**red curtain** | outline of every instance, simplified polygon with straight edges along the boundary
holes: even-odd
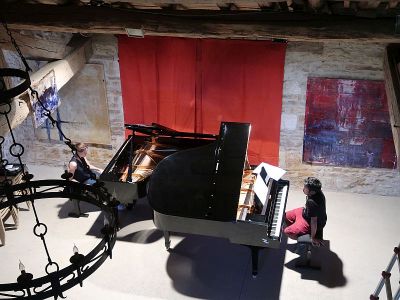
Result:
[[[119,56],[125,123],[140,123],[147,124],[155,122],[177,130],[204,133],[218,133],[221,121],[248,122],[252,124],[248,155],[251,163],[256,164],[262,161],[277,165],[279,161],[279,146],[284,64],[286,44],[267,41],[221,40],[207,39],[191,39],[164,37],[147,37],[141,39],[119,36]]]

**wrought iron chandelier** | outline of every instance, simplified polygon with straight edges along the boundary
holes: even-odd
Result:
[[[12,143],[9,149],[10,155],[16,158],[22,168],[22,177],[23,183],[13,185],[11,180],[7,178],[7,172],[6,168],[9,163],[3,156],[5,137],[0,136],[0,171],[4,172],[6,179],[2,182],[0,196],[6,200],[0,202],[0,209],[13,206],[17,208],[19,203],[28,201],[32,207],[36,223],[33,228],[33,234],[41,239],[44,252],[47,257],[47,264],[44,268],[46,273],[44,277],[34,278],[33,274],[27,272],[24,265],[20,261],[19,268],[21,273],[14,283],[0,283],[0,299],[40,299],[64,297],[63,292],[78,284],[82,286],[83,280],[92,274],[108,257],[112,258],[112,250],[116,240],[116,233],[118,229],[118,212],[117,207],[119,203],[107,190],[100,181],[91,186],[68,180],[73,176],[66,171],[61,175],[61,179],[41,180],[33,181],[33,175],[28,172],[21,158],[24,152],[24,146],[16,141],[9,117],[12,108],[11,103],[15,97],[29,90],[31,94],[38,102],[45,111],[45,115],[58,130],[63,137],[67,146],[71,147],[71,151],[74,155],[77,151],[69,139],[64,135],[58,123],[52,118],[51,113],[40,100],[37,92],[31,86],[29,73],[30,69],[27,63],[4,20],[1,21],[22,61],[26,68],[26,71],[9,68],[0,68],[0,114],[6,119],[10,132]],[[63,198],[91,203],[101,209],[104,214],[104,227],[100,230],[102,238],[98,244],[86,255],[80,254],[77,247],[73,246],[73,254],[69,260],[70,264],[62,269],[52,258],[46,242],[47,225],[40,221],[39,215],[35,204],[38,199]],[[18,85],[12,88],[6,88],[4,77],[17,77],[23,80]]]

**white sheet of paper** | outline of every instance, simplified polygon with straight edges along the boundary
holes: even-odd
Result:
[[[254,170],[253,173],[259,174],[261,172],[262,168],[263,167],[264,167],[269,177],[273,178],[273,179],[278,181],[286,172],[286,171],[278,167],[263,162],[257,166]]]
[[[259,176],[258,175],[254,185],[254,192],[260,200],[264,206],[267,199],[268,193],[268,187],[265,183],[263,179]],[[267,176],[266,181],[268,184],[268,178]]]

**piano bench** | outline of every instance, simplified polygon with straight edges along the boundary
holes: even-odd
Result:
[[[299,261],[295,264],[296,268],[308,268],[318,270],[322,269],[320,265],[316,265],[311,263],[312,254],[313,250],[318,247],[313,246],[312,241],[310,234],[304,234],[306,235],[299,236],[297,240],[297,245],[299,250],[302,246],[306,248],[306,251],[300,251],[300,256],[298,259]],[[320,245],[323,246],[323,244]]]

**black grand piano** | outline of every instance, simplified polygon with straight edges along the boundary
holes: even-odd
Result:
[[[254,192],[255,181],[258,175],[253,174],[247,160],[247,149],[250,131],[250,124],[244,123],[227,123],[221,123],[220,132],[216,140],[201,146],[178,151],[166,157],[159,162],[153,171],[149,184],[147,198],[154,211],[154,222],[156,227],[164,232],[165,245],[168,250],[170,246],[170,232],[188,233],[227,238],[233,243],[249,246],[252,254],[252,270],[253,276],[257,275],[258,261],[258,250],[264,248],[279,248],[282,234],[282,225],[289,185],[288,181],[281,179],[277,181],[270,178],[266,184],[269,188],[265,199],[259,199]]]
[[[104,182],[107,189],[118,201],[124,204],[129,208],[134,206],[138,198],[145,196],[148,181],[156,165],[164,158],[178,151],[190,148],[202,146],[213,142],[217,139],[217,135],[207,134],[200,134],[177,131],[155,123],[150,125],[134,124],[125,124],[125,128],[132,131],[131,133],[109,163],[100,176],[100,181]]]

